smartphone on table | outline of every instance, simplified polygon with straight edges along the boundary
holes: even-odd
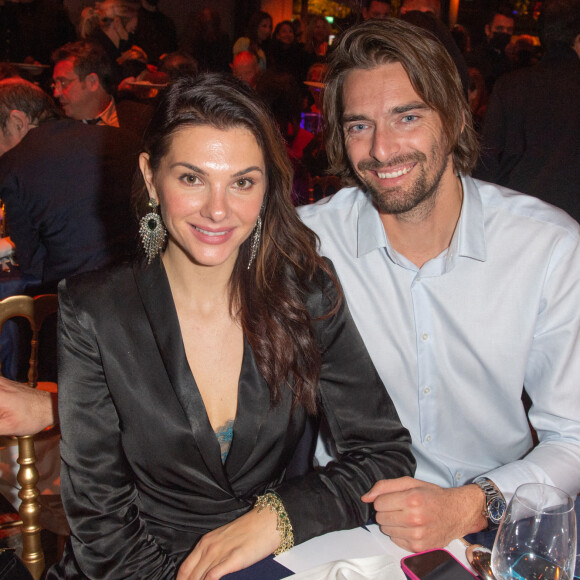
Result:
[[[410,580],[472,580],[478,577],[473,574],[450,553],[446,550],[442,549],[436,549],[404,557],[401,561],[401,566],[403,571]]]

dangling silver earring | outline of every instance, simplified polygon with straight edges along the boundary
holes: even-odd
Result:
[[[140,219],[140,225],[139,232],[145,253],[148,259],[147,263],[150,264],[160,251],[163,249],[167,232],[158,211],[158,203],[155,199],[150,198],[148,204],[151,210]]]
[[[261,216],[259,215],[254,229],[251,235],[250,248],[250,257],[249,262],[247,267],[248,271],[256,257],[260,241],[261,235],[262,223]]]

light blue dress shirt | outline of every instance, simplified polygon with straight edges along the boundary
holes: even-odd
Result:
[[[461,486],[484,474],[494,481],[509,500],[517,485],[534,480],[555,485],[574,495],[580,491],[580,237],[579,225],[563,212],[534,198],[463,176],[464,198],[460,218],[448,250],[419,268],[391,247],[376,209],[366,195],[358,188],[347,188],[317,204],[300,208],[301,219],[321,237],[320,252],[334,262],[353,316],[376,367],[397,408],[403,424],[410,430],[418,465],[416,477],[446,487]],[[532,450],[532,438],[521,398],[523,385],[534,402],[528,416],[539,436],[540,444]]]

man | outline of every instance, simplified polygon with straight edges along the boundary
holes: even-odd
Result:
[[[541,37],[545,53],[539,64],[510,73],[497,81],[487,110],[483,132],[482,160],[476,176],[486,180],[534,195],[565,210],[578,221],[580,217],[580,198],[578,186],[580,179],[580,108],[575,105],[580,94],[580,0],[552,0],[544,4]],[[566,113],[554,115],[555,110]]]
[[[236,54],[231,65],[231,69],[234,76],[247,84],[254,89],[256,88],[261,71],[259,65],[257,56],[255,54],[248,51],[243,51]]]
[[[514,18],[509,6],[500,6],[496,11],[491,13],[487,23],[484,28],[485,36],[484,42],[474,50],[471,59],[472,64],[481,71],[485,79],[487,91],[491,94],[495,82],[499,77],[512,69],[510,60],[506,53],[506,48],[510,42],[514,31]]]
[[[30,92],[32,99],[27,98],[12,100],[0,100],[0,157],[19,143],[30,129],[46,121],[60,118],[61,114],[50,97],[41,90],[35,87],[20,77],[13,77],[0,80],[0,95],[4,97],[8,94],[19,95],[23,88],[25,93]],[[16,108],[17,103],[21,109]]]
[[[136,229],[129,201],[138,145],[132,134],[109,127],[88,126],[69,119],[57,119],[58,111],[49,96],[37,87],[23,80],[9,79],[0,82],[0,152],[0,196],[5,206],[6,218],[24,279],[54,290],[56,283],[66,276],[102,266],[133,251]]]
[[[362,7],[362,15],[364,21],[371,19],[381,19],[390,16],[391,12],[391,6],[390,1],[386,0],[365,0]]]
[[[495,526],[517,485],[537,480],[555,485],[575,496],[580,489],[580,406],[576,377],[580,376],[580,310],[576,304],[580,285],[580,231],[577,223],[561,211],[532,198],[467,177],[477,158],[477,143],[456,69],[444,48],[421,30],[398,20],[366,22],[347,30],[335,44],[329,62],[324,99],[330,169],[355,185],[315,205],[300,208],[302,220],[320,236],[320,251],[334,262],[355,322],[404,424],[410,430],[418,466],[415,478],[378,482],[362,500],[374,502],[380,528],[402,547],[414,552],[444,546],[453,539]],[[540,439],[535,449],[522,400],[522,386],[533,402],[528,416]]]
[[[106,53],[99,45],[85,41],[71,42],[58,49],[52,54],[53,70],[53,94],[62,107],[66,116],[90,124],[108,125],[114,127],[119,127],[134,132],[140,139],[151,115],[151,108],[146,105],[131,101],[116,102],[113,96],[115,89],[114,82],[115,76],[112,64]]]
[[[62,278],[102,266],[133,251],[136,237],[136,224],[131,211],[130,195],[138,145],[133,135],[112,127],[88,126],[73,120],[60,118],[61,114],[52,99],[36,86],[21,79],[7,79],[0,82],[0,193],[24,283],[38,288],[36,292],[56,290],[56,283]],[[51,517],[42,524],[58,533],[66,533],[66,521],[58,516],[59,468],[58,436],[53,435],[39,440],[37,448],[38,464],[42,477],[38,484],[43,503],[51,506]],[[0,407],[0,423],[8,421],[19,408],[24,421],[38,412],[50,416],[56,408],[55,395],[42,391],[32,390],[2,378],[0,382],[4,407]],[[13,446],[0,448],[0,492],[17,507],[18,486],[15,479],[17,448]],[[47,336],[40,346],[52,351],[50,361],[56,363],[55,342],[46,341]],[[21,394],[23,407],[13,406],[15,392]],[[6,432],[22,433],[17,424],[11,424]],[[48,367],[47,372],[54,376],[54,369]],[[0,354],[14,352],[2,349]]]

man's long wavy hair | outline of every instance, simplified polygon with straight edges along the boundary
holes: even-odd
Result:
[[[406,72],[416,93],[425,103],[439,114],[447,144],[448,152],[452,153],[454,169],[463,174],[469,174],[475,165],[478,155],[478,144],[473,125],[469,106],[464,96],[462,85],[456,66],[443,45],[429,32],[395,18],[388,18],[384,20],[370,20],[347,29],[335,42],[328,58],[323,105],[328,156],[331,171],[351,183],[357,183],[357,179],[349,161],[344,140],[342,123],[344,111],[343,88],[345,79],[351,71],[357,69],[370,70],[384,64],[399,62]]]
[[[321,364],[321,354],[312,332],[312,321],[305,303],[307,294],[321,281],[321,271],[325,271],[337,283],[326,262],[316,252],[317,236],[300,221],[291,200],[293,172],[276,123],[256,93],[231,75],[207,74],[195,78],[184,77],[176,81],[162,94],[145,135],[142,151],[149,155],[149,161],[154,177],[177,132],[189,127],[210,126],[222,130],[241,127],[250,131],[257,141],[265,160],[267,183],[261,214],[263,224],[261,240],[254,264],[248,269],[250,254],[250,237],[241,244],[230,282],[230,307],[233,315],[239,318],[245,336],[252,348],[261,374],[269,385],[272,405],[280,401],[282,387],[292,388],[295,405],[300,404],[310,413],[316,413],[316,396]],[[142,177],[137,177],[135,199],[138,215],[147,213],[148,194]],[[328,315],[337,310],[341,294],[338,290],[328,309]]]

